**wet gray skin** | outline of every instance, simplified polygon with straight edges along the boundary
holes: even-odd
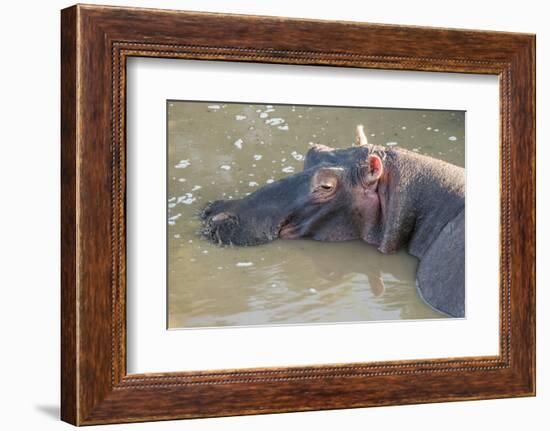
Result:
[[[465,180],[464,169],[442,161],[405,150],[369,145],[361,129],[357,128],[357,147],[337,149],[322,145],[314,145],[306,155],[303,171],[267,185],[241,199],[212,202],[203,210],[202,217],[204,224],[203,235],[215,243],[242,246],[259,245],[279,238],[284,239],[310,238],[315,240],[332,242],[359,239],[377,247],[382,253],[393,253],[404,247],[420,261],[417,273],[417,285],[420,295],[431,307],[452,317],[464,317],[464,208]]]

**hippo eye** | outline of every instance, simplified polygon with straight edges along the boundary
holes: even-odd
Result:
[[[324,195],[328,195],[333,193],[335,189],[336,185],[336,181],[323,181],[323,182],[317,185],[315,190],[316,192]]]
[[[325,200],[331,198],[334,194],[337,188],[338,184],[338,172],[333,168],[328,169],[321,169],[317,171],[312,180],[311,190],[316,200],[317,199]]]

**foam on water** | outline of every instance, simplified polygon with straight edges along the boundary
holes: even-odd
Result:
[[[239,262],[234,266],[241,267],[249,267],[253,266],[253,262]]]
[[[169,217],[168,222],[169,225],[175,225],[177,219],[178,219],[181,217],[181,213],[179,213],[175,215]]]
[[[188,167],[191,164],[189,159],[185,159],[183,160],[182,160],[175,165],[175,168],[179,169],[183,169]]]
[[[300,161],[302,161],[304,158],[304,156],[296,151],[292,151],[291,154],[295,160]]]
[[[193,195],[192,193],[186,193],[182,196],[178,197],[176,203],[178,204],[182,203],[181,204],[189,205],[193,203],[196,199]]]
[[[270,118],[266,120],[265,119],[265,123],[272,126],[277,126],[282,124],[286,121],[284,119],[280,118]]]

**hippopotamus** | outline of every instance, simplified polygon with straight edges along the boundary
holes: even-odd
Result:
[[[254,246],[278,239],[309,238],[320,241],[343,241],[361,239],[386,254],[405,248],[412,255],[419,259],[416,276],[416,284],[419,295],[429,306],[451,317],[465,317],[465,169],[446,162],[397,147],[386,147],[369,144],[362,126],[356,128],[356,144],[346,148],[335,148],[318,144],[311,147],[304,158],[304,170],[269,184],[242,199],[214,201],[206,206],[202,213],[203,227],[202,234],[208,239],[221,245]]]

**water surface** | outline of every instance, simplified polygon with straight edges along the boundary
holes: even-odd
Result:
[[[415,286],[416,259],[403,251],[393,255],[384,255],[360,240],[341,243],[322,243],[311,240],[277,241],[257,247],[220,247],[209,243],[198,235],[200,224],[197,214],[208,201],[219,199],[238,199],[268,183],[301,170],[305,154],[313,142],[338,147],[348,147],[354,142],[356,124],[363,124],[370,143],[404,148],[464,166],[464,113],[460,111],[442,111],[201,102],[168,101],[168,211],[168,327],[175,328],[342,322],[438,318],[445,317],[425,304],[418,295]]]

